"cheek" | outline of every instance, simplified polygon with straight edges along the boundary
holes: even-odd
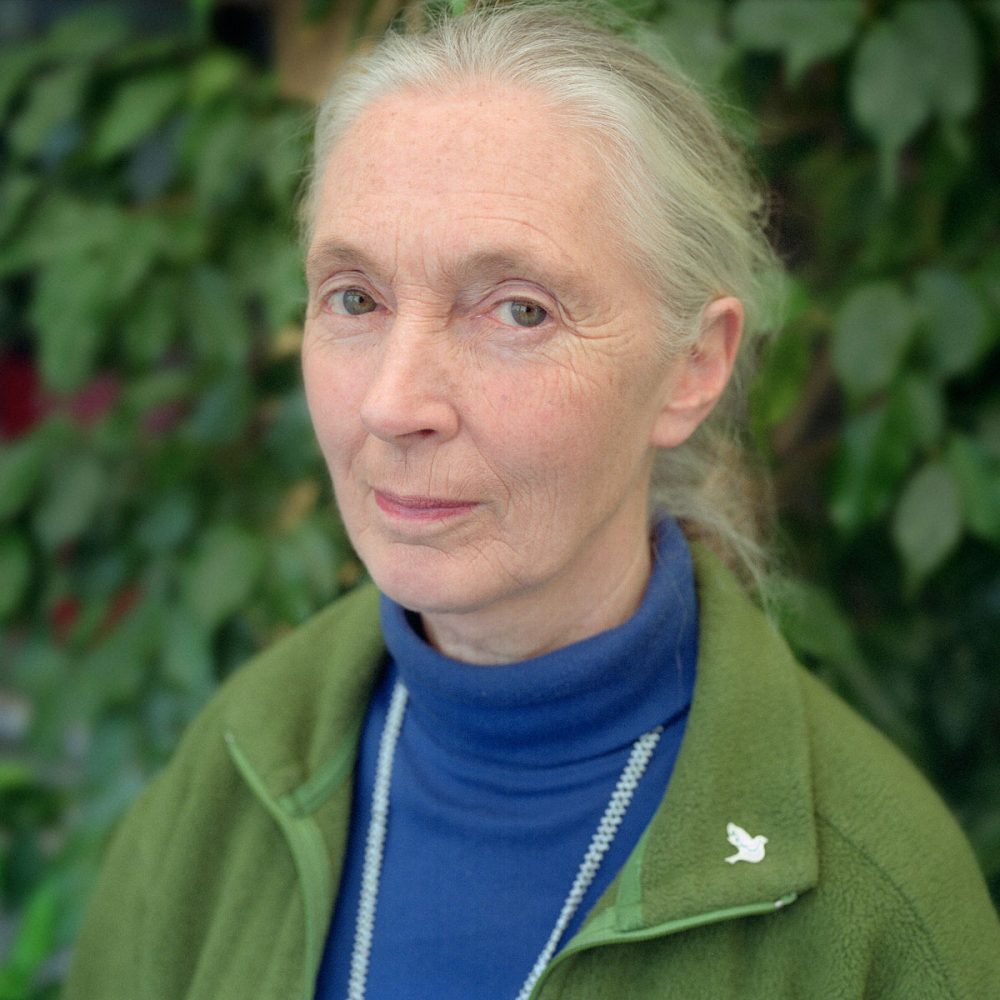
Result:
[[[588,363],[564,364],[539,374],[538,378],[515,381],[504,396],[511,400],[509,418],[514,438],[532,439],[555,459],[565,455],[588,456],[608,447],[610,441],[641,437],[645,429],[645,415],[649,409],[644,374],[637,370],[626,371],[600,358],[586,359]]]
[[[352,366],[343,364],[343,360],[330,357],[321,344],[307,339],[303,347],[302,363],[303,379],[308,409],[315,433],[328,463],[337,457],[337,452],[351,440],[359,423],[356,416],[360,408],[361,381],[353,371]]]
[[[625,386],[607,378],[581,379],[577,373],[564,369],[537,373],[535,378],[512,377],[490,385],[482,385],[478,397],[482,404],[480,428],[490,441],[491,458],[514,480],[519,480],[522,486],[543,487],[545,493],[555,493],[564,498],[567,491],[582,493],[597,489],[599,484],[618,481],[623,471],[646,447],[634,412],[629,412]]]

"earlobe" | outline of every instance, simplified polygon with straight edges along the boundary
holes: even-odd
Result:
[[[664,402],[653,429],[652,445],[669,449],[683,443],[709,414],[721,396],[731,377],[743,329],[743,307],[739,300],[730,295],[714,299],[704,310],[699,339],[689,352],[674,361],[665,381]]]

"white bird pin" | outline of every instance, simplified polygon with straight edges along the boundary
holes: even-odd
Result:
[[[757,864],[765,858],[765,845],[768,841],[767,837],[762,835],[752,836],[745,830],[739,826],[731,822],[727,824],[727,838],[732,845],[737,848],[737,853],[725,858],[726,863],[734,864],[741,861]]]

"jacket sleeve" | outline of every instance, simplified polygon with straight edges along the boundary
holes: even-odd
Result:
[[[800,901],[809,935],[802,940],[803,954],[832,955],[850,987],[836,999],[923,1000],[1000,1000],[1000,923],[969,843],[948,809],[915,767],[891,744],[810,677],[800,675],[812,724],[812,755],[819,855],[818,888]]]
[[[926,900],[916,901],[909,893],[899,892],[897,919],[891,929],[882,960],[873,964],[868,995],[893,1000],[920,997],[960,1000],[1000,999],[1000,923],[972,854],[964,841],[955,844],[951,856],[940,859],[928,857],[925,864],[939,868],[935,874],[947,883],[947,887],[932,897],[932,909],[928,909]]]

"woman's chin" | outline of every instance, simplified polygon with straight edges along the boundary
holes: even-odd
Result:
[[[456,565],[456,558],[432,550],[423,552],[417,550],[395,558],[365,559],[371,577],[380,591],[392,600],[409,610],[424,614],[462,614],[482,609],[490,603],[489,587],[468,568]],[[493,599],[499,598],[501,594],[494,594]]]

